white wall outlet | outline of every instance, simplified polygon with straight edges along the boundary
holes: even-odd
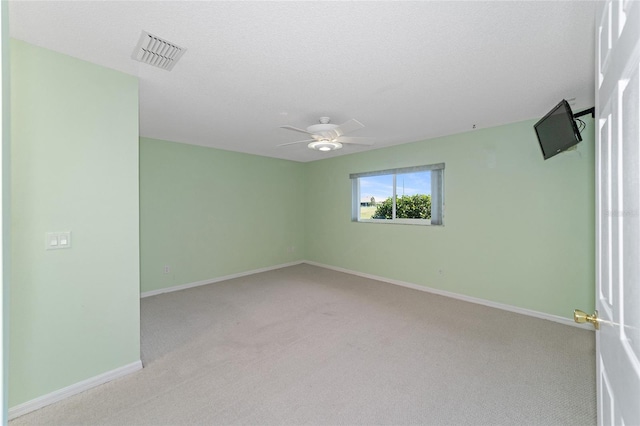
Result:
[[[71,231],[62,231],[58,232],[49,232],[45,233],[45,249],[48,250],[66,249],[71,247]]]
[[[170,273],[170,266],[166,266],[166,264],[163,268],[163,273],[166,274]]]

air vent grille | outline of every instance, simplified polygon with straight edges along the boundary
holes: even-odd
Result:
[[[169,71],[174,67],[176,63],[185,52],[187,50],[145,31],[142,31],[139,41],[133,53],[132,58],[138,61]]]

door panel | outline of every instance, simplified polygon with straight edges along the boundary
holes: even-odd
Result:
[[[597,116],[596,171],[596,257],[597,278],[596,305],[600,318],[600,331],[596,333],[598,405],[598,423],[602,425],[614,424],[640,425],[640,125],[640,1],[609,1],[600,9],[596,33],[597,55],[596,112]]]
[[[621,286],[622,310],[621,327],[623,335],[622,339],[633,353],[633,357],[637,364],[640,357],[637,346],[627,345],[631,341],[640,341],[640,329],[636,327],[640,322],[640,311],[639,307],[640,295],[637,286],[625,286],[624,282],[638,282],[640,278],[640,252],[638,244],[633,241],[640,241],[640,207],[639,168],[640,164],[638,154],[640,143],[639,137],[638,118],[640,112],[638,108],[638,99],[640,99],[638,66],[637,65],[622,90],[622,100],[621,104],[622,114],[622,138],[623,142],[622,163],[623,176],[622,185],[623,197],[622,214],[623,228],[620,232],[624,235],[623,244],[623,251],[627,260],[623,265],[623,274]]]

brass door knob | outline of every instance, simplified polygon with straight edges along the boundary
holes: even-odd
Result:
[[[574,321],[577,323],[587,323],[587,322],[592,324],[597,331],[600,327],[600,320],[598,317],[598,311],[596,310],[593,315],[586,314],[586,313],[578,309],[574,309]]]

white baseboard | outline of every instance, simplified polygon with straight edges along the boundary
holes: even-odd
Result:
[[[538,318],[593,331],[593,327],[588,324],[579,324],[570,319],[554,315],[492,301],[438,289],[416,284],[360,272],[347,269],[305,260],[303,263],[362,277],[376,280],[413,289],[435,294],[490,307],[525,315]]]
[[[139,360],[132,363],[104,373],[63,388],[13,407],[9,408],[8,413],[9,420],[13,419],[46,406],[113,380],[143,369],[142,362]]]
[[[296,261],[248,271],[238,273],[200,281],[164,288],[141,293],[140,297],[143,298],[165,293],[172,292],[214,283],[264,272],[279,269],[286,267],[298,265],[305,261],[299,260],[301,261]]]

